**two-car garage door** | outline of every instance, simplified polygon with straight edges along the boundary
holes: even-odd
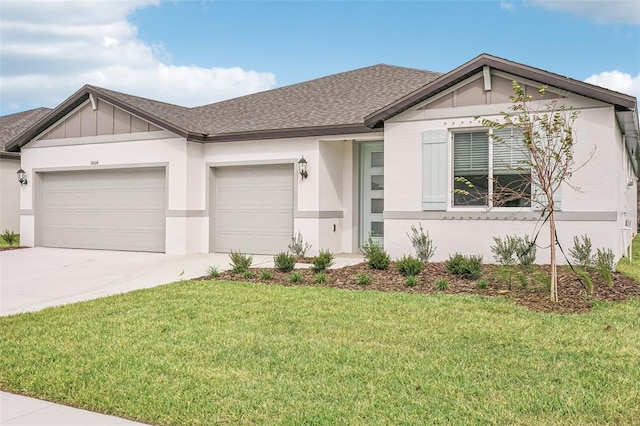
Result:
[[[54,172],[42,174],[42,199],[39,223],[42,247],[54,247],[139,251],[165,252],[165,229],[166,181],[164,168],[142,168],[90,171]]]
[[[214,170],[214,188],[211,199],[213,216],[212,251],[225,252],[232,250],[258,254],[276,254],[287,249],[293,230],[293,165],[268,165],[233,167],[221,167]]]

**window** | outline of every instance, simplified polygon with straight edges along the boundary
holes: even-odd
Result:
[[[510,128],[503,129],[457,132],[453,133],[453,166],[454,186],[453,205],[458,206],[523,207],[531,206],[530,199],[531,195],[529,153],[521,138],[514,134],[514,130]]]

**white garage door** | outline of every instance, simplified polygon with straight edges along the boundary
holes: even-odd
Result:
[[[54,247],[159,252],[165,252],[165,168],[147,168],[92,171],[42,173],[41,245],[47,247]]]
[[[218,252],[226,252],[233,250],[256,254],[276,254],[287,249],[293,230],[293,165],[229,167],[216,169],[212,211],[214,212],[213,241],[212,247]]]

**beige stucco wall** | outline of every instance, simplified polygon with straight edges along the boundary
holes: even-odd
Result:
[[[0,158],[0,232],[7,230],[18,233],[20,228],[19,212],[20,208],[20,192],[21,188],[18,182],[16,173],[20,166],[20,162],[19,158],[14,159]]]

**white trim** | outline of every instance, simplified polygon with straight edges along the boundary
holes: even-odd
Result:
[[[184,139],[180,136],[165,130],[159,130],[161,131],[140,132],[105,135],[79,137],[71,138],[49,139],[32,140],[20,149],[44,148],[81,145],[115,143],[165,139],[177,138]]]
[[[491,91],[491,68],[488,66],[483,66],[484,89],[486,91]]]

